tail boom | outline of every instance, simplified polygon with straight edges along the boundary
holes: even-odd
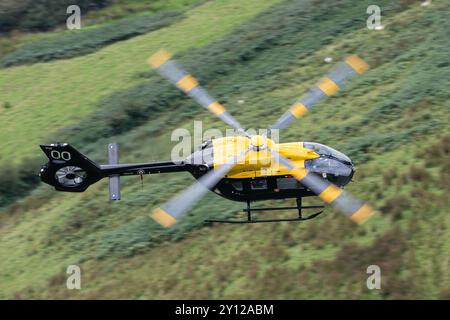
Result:
[[[67,143],[59,144],[55,144],[41,145],[40,147],[49,159],[48,163],[42,167],[39,174],[43,182],[55,187],[55,190],[69,192],[83,192],[91,185],[104,178],[110,178],[110,199],[115,200],[120,199],[120,193],[118,179],[121,176],[151,174],[171,172],[192,171],[192,165],[181,162],[177,163],[169,161],[132,164],[113,164],[110,157],[110,164],[99,165],[89,159]],[[114,190],[114,197],[111,197],[111,186]],[[108,147],[110,149],[111,143]]]

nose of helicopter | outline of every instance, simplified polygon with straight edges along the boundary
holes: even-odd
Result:
[[[304,146],[305,148],[313,150],[321,156],[332,158],[338,160],[343,163],[347,164],[352,165],[352,161],[351,160],[348,156],[341,152],[328,146],[319,143],[311,142],[304,142]]]
[[[350,158],[343,153],[323,144],[308,142],[304,142],[304,147],[315,151],[321,157],[314,159],[305,161],[305,167],[310,171],[321,175],[337,185],[343,186],[350,182],[353,176],[354,172],[353,164]]]

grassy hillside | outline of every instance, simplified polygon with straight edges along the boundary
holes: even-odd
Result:
[[[72,31],[62,32],[58,35],[45,40],[35,41],[24,45],[0,60],[0,65],[4,67],[49,61],[59,59],[66,59],[91,53],[103,47],[119,41],[127,40],[133,37],[166,27],[182,17],[181,12],[171,11],[164,11],[157,14],[126,18],[101,26],[81,29],[78,31]]]
[[[448,5],[437,1],[425,9],[413,1],[382,1],[384,31],[370,31],[365,28],[365,10],[370,1],[266,1],[224,1],[210,2],[186,12],[187,18],[166,28],[116,44],[82,57],[0,70],[0,100],[13,106],[0,111],[1,162],[19,164],[24,158],[36,156],[38,143],[62,139],[72,143],[97,161],[105,161],[107,142],[116,140],[122,147],[123,161],[167,159],[173,144],[169,143],[171,130],[179,126],[192,129],[192,119],[204,120],[204,127],[217,127],[217,121],[146,69],[145,58],[160,47],[168,48],[222,101],[243,124],[253,127],[267,126],[332,66],[323,62],[330,55],[336,62],[351,53],[357,53],[369,62],[371,69],[366,75],[354,81],[343,91],[282,133],[282,141],[310,140],[327,144],[345,152],[357,162],[357,172],[349,191],[369,201],[382,212],[360,228],[330,209],[318,219],[302,224],[277,224],[238,226],[202,226],[204,217],[223,216],[242,206],[209,194],[184,221],[171,230],[160,229],[148,216],[151,209],[193,182],[188,173],[145,177],[143,189],[138,178],[123,179],[123,199],[118,203],[107,203],[107,185],[103,181],[82,194],[58,194],[42,184],[0,213],[0,298],[279,298],[296,299],[319,298],[450,298],[450,219],[448,215],[449,129],[448,82],[450,78],[450,62],[447,53]],[[82,267],[82,291],[65,290],[65,268],[71,263]],[[377,263],[382,269],[382,290],[368,291],[365,286],[366,267]]]
[[[41,42],[40,40],[47,39],[60,38],[69,35],[69,39],[75,33],[77,34],[89,29],[108,26],[129,18],[138,18],[142,16],[154,15],[162,12],[173,11],[181,12],[205,2],[205,0],[155,0],[150,2],[145,0],[114,0],[103,2],[108,5],[101,9],[91,11],[85,10],[85,6],[81,5],[82,21],[82,30],[67,30],[65,22],[66,14],[62,14],[64,19],[54,26],[52,32],[21,31],[16,28],[8,33],[3,33],[3,28],[0,28],[0,58],[32,42],[42,45],[48,41]],[[4,20],[7,23],[11,18],[15,19],[11,11],[19,9],[24,6],[36,4],[28,0],[4,0],[0,6],[0,18],[8,15],[8,19]],[[64,4],[57,4],[64,9]],[[77,4],[72,1],[71,4]],[[99,39],[93,39],[98,42]],[[24,22],[26,18],[21,21]],[[34,43],[31,47],[33,49]]]
[[[162,47],[166,47],[174,53],[194,47],[201,46],[221,37],[233,28],[262,10],[275,1],[247,1],[243,3],[230,3],[226,1],[217,1],[208,3],[187,13],[188,17],[178,24],[106,48],[95,54],[69,60],[38,64],[30,66],[4,69],[0,71],[0,101],[9,103],[12,107],[0,109],[1,121],[0,126],[2,130],[0,134],[3,138],[1,146],[2,154],[8,154],[8,161],[18,162],[26,156],[32,156],[35,152],[35,146],[51,133],[77,122],[95,109],[99,100],[117,90],[121,90],[143,81],[135,74],[146,70],[145,62],[149,55]]]

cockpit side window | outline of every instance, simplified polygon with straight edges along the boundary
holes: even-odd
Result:
[[[277,188],[281,190],[296,189],[301,189],[302,187],[301,183],[296,180],[295,178],[291,178],[281,177],[282,178],[277,178]]]
[[[304,148],[310,149],[322,156],[326,156],[335,158],[344,162],[351,164],[351,159],[341,152],[338,151],[332,148],[319,143],[311,142],[303,142]]]
[[[310,149],[316,152],[321,155],[331,155],[330,149],[326,146],[319,143],[309,142],[304,142],[304,147],[308,149]]]
[[[265,179],[258,179],[256,180],[252,180],[251,183],[251,189],[254,190],[266,190],[267,188],[267,180]]]
[[[235,190],[239,191],[243,191],[243,185],[241,181],[235,181],[231,183],[231,184]]]

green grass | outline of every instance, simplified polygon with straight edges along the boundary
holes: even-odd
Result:
[[[144,299],[199,298],[320,299],[365,298],[369,299],[420,298],[449,298],[450,282],[448,253],[450,248],[450,220],[447,214],[448,148],[449,121],[445,82],[449,71],[445,48],[443,5],[435,2],[428,8],[402,6],[385,17],[386,29],[381,32],[370,32],[357,22],[335,34],[332,27],[353,11],[328,14],[329,24],[323,25],[321,20],[307,20],[331,10],[329,3],[314,1],[322,5],[305,11],[301,24],[294,18],[280,27],[278,15],[296,11],[286,3],[274,6],[253,21],[248,21],[256,11],[242,19],[239,2],[220,3],[226,12],[218,18],[231,24],[218,36],[198,26],[218,3],[210,3],[188,12],[189,18],[178,25],[106,48],[95,54],[66,61],[15,68],[7,71],[16,76],[17,83],[26,83],[25,71],[37,68],[63,68],[68,64],[84,65],[100,55],[109,61],[109,68],[125,69],[128,76],[119,77],[115,87],[101,95],[97,92],[90,108],[84,114],[91,125],[105,126],[106,122],[95,122],[93,115],[107,111],[108,100],[113,111],[121,112],[127,103],[135,103],[131,93],[141,94],[158,81],[154,74],[135,77],[145,69],[139,61],[148,56],[146,39],[159,39],[155,47],[164,46],[176,52],[187,68],[205,82],[212,94],[219,97],[244,125],[264,127],[273,121],[331,66],[322,60],[329,55],[336,61],[351,53],[358,53],[372,65],[371,71],[354,81],[343,91],[282,132],[282,141],[307,140],[321,142],[347,152],[356,161],[357,171],[348,191],[371,202],[381,213],[360,228],[329,208],[318,219],[302,224],[279,224],[202,227],[203,217],[222,216],[243,206],[209,194],[175,229],[164,230],[147,217],[152,209],[194,181],[188,174],[155,175],[144,178],[143,190],[138,177],[123,178],[123,200],[113,203],[107,202],[107,182],[103,181],[91,187],[84,194],[61,194],[43,184],[2,212],[0,219],[0,278],[0,298],[129,298]],[[121,146],[122,162],[167,159],[173,144],[169,143],[171,129],[178,127],[192,128],[192,119],[204,120],[204,127],[225,127],[186,98],[178,97],[174,88],[161,86],[167,96],[175,97],[167,109],[150,114],[141,125],[130,127],[115,136],[98,136],[82,148],[95,161],[106,161],[106,143],[116,140]],[[79,264],[82,269],[82,291],[64,289],[67,264]],[[365,288],[368,264],[379,264],[383,270],[382,291],[370,291]],[[66,138],[83,116],[52,130]],[[127,68],[112,64],[122,60],[124,47],[142,57],[125,63]],[[12,151],[12,156],[21,157],[34,153],[31,144],[20,152]],[[182,29],[200,42],[191,44],[178,32]],[[70,81],[54,91],[62,100],[64,89],[69,90]],[[17,100],[1,117],[13,111],[22,99],[16,91]],[[89,83],[93,76],[87,67],[81,71]],[[104,83],[99,81],[91,91],[100,90]],[[114,80],[99,75],[99,79],[112,84]],[[28,106],[22,106],[24,114],[34,110]],[[78,104],[72,101],[72,118]],[[322,30],[323,37],[309,30]],[[238,99],[245,99],[244,105],[235,104]],[[85,139],[74,135],[71,142]],[[105,67],[102,71],[111,76],[112,72]],[[20,119],[10,118],[16,127]],[[308,203],[319,203],[318,199],[308,199]],[[48,130],[40,139],[52,134]],[[238,24],[240,29],[229,33]],[[19,141],[11,135],[10,142]],[[22,133],[17,127],[18,140]]]
[[[156,0],[152,1],[140,0],[115,0],[112,4],[100,10],[88,12],[85,16],[82,22],[86,25],[97,25],[100,23],[111,23],[111,20],[121,19],[121,18],[145,14],[171,10],[184,10],[189,9],[206,1],[204,0]]]

